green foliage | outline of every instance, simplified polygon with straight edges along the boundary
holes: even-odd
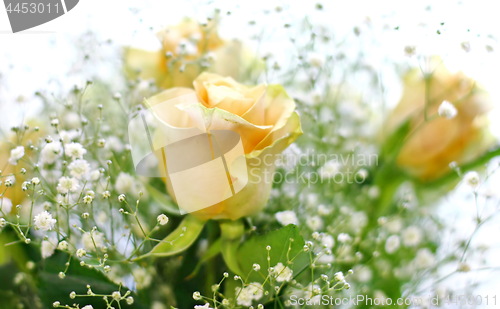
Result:
[[[198,237],[206,223],[207,222],[191,215],[187,215],[176,229],[171,233],[148,253],[136,259],[137,260],[147,257],[153,256],[154,257],[162,257],[174,255],[184,251],[192,245]]]
[[[294,276],[299,274],[308,266],[309,262],[308,254],[304,253],[304,241],[298,229],[295,225],[289,225],[280,229],[272,231],[262,235],[255,235],[251,237],[242,244],[238,250],[237,255],[241,270],[243,279],[247,282],[264,282],[267,276],[267,269],[280,263],[292,269]],[[255,263],[261,265],[261,271],[255,272],[252,268]],[[265,248],[270,245],[271,251]]]

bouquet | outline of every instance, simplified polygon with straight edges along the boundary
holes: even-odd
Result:
[[[112,80],[97,75],[56,96],[47,91],[37,91],[34,97],[42,112],[10,126],[3,126],[0,141],[0,275],[2,286],[1,308],[65,308],[69,309],[114,308],[371,308],[375,307],[412,308],[494,305],[495,295],[483,294],[469,276],[495,269],[486,258],[490,249],[476,240],[482,230],[496,226],[499,196],[492,190],[498,182],[498,134],[489,126],[493,104],[487,88],[462,70],[452,68],[446,56],[421,52],[413,46],[406,46],[400,59],[378,68],[361,46],[359,55],[348,55],[352,46],[335,37],[327,24],[313,22],[307,17],[284,24],[283,29],[297,32],[290,39],[295,49],[287,50],[290,60],[259,50],[273,47],[266,35],[248,40],[227,38],[220,34],[229,15],[218,9],[201,21],[188,17],[157,32],[158,50],[146,50],[134,45],[116,48],[122,62],[111,64],[117,72]],[[360,39],[372,25],[368,22],[346,37]],[[385,97],[384,86],[400,85],[399,95]],[[279,18],[287,9],[280,6],[263,14]],[[469,221],[466,227],[448,218],[458,213]],[[312,5],[313,16],[329,12],[320,4]],[[465,237],[457,236],[457,229],[467,230]],[[384,81],[380,71],[394,77]],[[259,27],[254,20],[247,27]]]

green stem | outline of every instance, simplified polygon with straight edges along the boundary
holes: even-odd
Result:
[[[206,264],[205,271],[205,294],[209,296],[212,291],[212,284],[217,281],[216,276],[217,266],[214,259],[209,259]],[[214,221],[210,221],[208,224],[208,248],[211,248],[217,240],[218,229]]]
[[[241,239],[244,234],[244,225],[242,220],[232,221],[229,220],[220,222],[221,234],[221,252],[225,262],[227,266],[232,272],[241,276],[243,274],[240,268],[237,257],[237,253]]]

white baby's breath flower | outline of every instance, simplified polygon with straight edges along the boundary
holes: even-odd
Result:
[[[123,142],[117,137],[115,136],[111,136],[107,138],[106,145],[105,144],[106,149],[109,149],[116,152],[120,152],[123,151],[124,147],[124,146]]]
[[[57,142],[53,142],[46,144],[41,151],[40,155],[41,161],[42,163],[47,164],[51,164],[55,162],[60,156],[62,152],[62,148],[61,143]]]
[[[204,304],[206,305],[196,305],[195,304],[194,309],[214,309],[209,306],[209,303]]]
[[[372,278],[372,272],[369,267],[362,265],[359,266],[358,265],[355,271],[355,275],[356,277],[359,281],[364,283],[370,281]]]
[[[409,247],[413,247],[421,243],[422,237],[422,233],[421,229],[415,226],[411,226],[402,231],[402,236],[403,244]]]
[[[113,299],[118,301],[119,300],[121,299],[121,295],[120,291],[113,291],[111,295]]]
[[[363,228],[368,222],[368,218],[365,212],[361,211],[359,211],[352,213],[352,215],[350,217],[349,223],[354,230],[359,230]]]
[[[0,216],[2,216],[2,213],[7,214],[11,212],[12,208],[12,203],[10,199],[6,197],[2,197],[1,199],[0,197]]]
[[[375,290],[374,293],[374,301],[376,301],[380,304],[386,306],[384,305],[388,305],[388,298],[384,292],[380,290]]]
[[[110,197],[111,193],[110,195],[110,191],[107,191],[107,190],[102,193],[102,198],[106,199]]]
[[[423,269],[432,267],[435,263],[435,258],[431,251],[427,248],[423,248],[423,249],[418,250],[414,261],[417,268]]]
[[[64,241],[64,240],[60,242],[59,243],[57,247],[58,249],[63,251],[68,249],[68,245],[67,241]]]
[[[140,267],[132,270],[132,274],[134,278],[136,285],[137,289],[141,289],[149,287],[152,282],[153,278],[152,274],[152,270],[146,268]]]
[[[77,179],[70,177],[68,177],[64,176],[59,179],[57,187],[57,191],[61,194],[67,194],[71,192],[76,192],[79,188],[79,183]]]
[[[31,184],[32,182],[35,186],[36,185],[40,184],[40,179],[37,177],[33,177],[31,181]]]
[[[335,259],[333,255],[331,254],[320,254],[316,260],[316,263],[319,264],[326,264],[333,263]]]
[[[25,150],[23,146],[17,146],[10,151],[10,157],[8,161],[11,165],[17,165],[18,160],[20,160],[25,154]]]
[[[115,187],[116,191],[124,193],[131,193],[134,191],[135,187],[135,179],[129,174],[121,171],[117,178],[115,183]]]
[[[176,52],[177,54],[188,55],[196,55],[198,52],[198,46],[192,41],[184,38],[182,39],[181,39],[178,45]]]
[[[4,184],[6,187],[10,187],[14,185],[16,181],[16,179],[14,175],[10,175],[5,178]]]
[[[126,303],[129,305],[132,305],[134,302],[134,298],[132,296],[128,296],[126,299]]]
[[[83,198],[83,202],[86,204],[91,204],[93,200],[93,197],[90,195],[85,195]]]
[[[124,202],[126,199],[126,198],[125,194],[120,194],[118,197],[118,201],[120,202]]]
[[[447,119],[451,119],[455,117],[457,114],[458,113],[457,110],[453,104],[446,100],[442,102],[438,108],[438,114],[439,116]]]
[[[47,240],[43,240],[41,244],[41,254],[43,259],[50,257],[54,252],[56,248],[55,241],[54,242]]]
[[[165,214],[160,214],[159,216],[158,214],[157,220],[158,224],[162,225],[166,225],[168,223],[169,219]]]
[[[284,265],[281,262],[277,264],[272,268],[274,269],[273,273],[276,278],[276,281],[279,282],[286,282],[291,280],[293,275],[293,271],[291,269]]]
[[[323,234],[321,238],[321,242],[324,247],[331,249],[335,244],[335,238],[334,240],[333,236],[327,234]]]
[[[81,124],[81,118],[79,114],[75,112],[71,111],[66,113],[65,113],[62,120],[66,127],[73,128],[78,128]]]
[[[94,181],[98,180],[101,176],[101,172],[100,174],[99,170],[94,170],[90,172],[89,176],[89,180]]]
[[[331,213],[331,209],[330,209],[326,206],[324,204],[320,204],[317,209],[319,215],[325,216],[330,214]]]
[[[400,218],[396,218],[386,222],[384,225],[387,230],[391,233],[399,233],[403,227],[403,223],[401,219]]]
[[[102,138],[100,139],[98,139],[96,143],[99,148],[104,148],[106,144],[106,140]]]
[[[251,306],[253,300],[259,300],[263,295],[263,288],[261,284],[257,282],[254,282],[242,288],[238,287],[235,289],[237,298],[237,303],[238,305],[247,306]]]
[[[200,292],[196,291],[194,292],[193,293],[192,298],[195,300],[201,300],[202,298]]]
[[[79,179],[86,178],[90,170],[90,164],[85,160],[81,159],[77,159],[75,160],[69,164],[68,168],[70,172],[71,176],[75,177],[73,178]]]
[[[275,215],[276,220],[282,225],[285,226],[289,224],[293,224],[296,225],[298,224],[298,220],[296,215],[294,211],[288,210],[286,211],[277,212]]]
[[[318,216],[311,216],[313,217],[309,217],[306,219],[306,223],[309,228],[314,231],[318,231],[322,229],[323,227],[323,220]]]
[[[53,229],[57,221],[56,219],[53,219],[52,215],[48,212],[47,211],[43,211],[34,217],[34,223],[35,229],[46,231],[51,230]]]
[[[108,216],[106,212],[105,211],[101,211],[97,214],[96,218],[96,222],[100,224],[105,224],[107,222],[108,218]]]
[[[473,171],[470,171],[465,174],[464,179],[465,183],[469,185],[470,187],[475,188],[479,185],[480,181],[479,175],[477,172]]]
[[[83,309],[94,309],[92,305],[87,305],[83,307],[81,308]]]
[[[4,218],[0,218],[0,229],[6,226],[7,223],[5,219]]]
[[[314,52],[310,52],[307,56],[308,63],[312,66],[320,68],[324,63],[324,55],[320,53]]]
[[[82,258],[82,257],[86,256],[87,253],[86,252],[83,248],[79,248],[78,250],[77,248],[76,255],[78,258]]]
[[[341,243],[347,243],[351,241],[352,239],[350,235],[346,233],[341,233],[337,236],[337,240]]]
[[[399,249],[400,245],[400,240],[399,236],[395,235],[391,235],[391,236],[387,238],[385,245],[385,251],[390,254],[394,253],[395,251]]]
[[[345,277],[343,273],[341,272],[336,272],[334,275],[334,280],[341,282],[345,282]]]
[[[83,155],[85,155],[87,151],[83,146],[79,143],[72,142],[64,145],[65,154],[70,157],[71,157],[72,160],[81,159],[83,158]]]
[[[318,170],[319,176],[323,179],[327,179],[335,177],[340,171],[341,165],[335,160],[331,160],[327,162]]]
[[[64,131],[60,131],[59,135],[60,139],[61,140],[65,143],[69,143],[76,139],[77,139],[80,134],[77,130],[62,130]]]

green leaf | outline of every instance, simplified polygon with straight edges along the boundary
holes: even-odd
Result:
[[[400,125],[394,132],[389,135],[382,145],[381,150],[381,154],[384,159],[389,160],[393,160],[399,153],[406,139],[410,133],[411,125],[411,121],[407,120]]]
[[[110,295],[114,291],[121,290],[122,294],[130,289],[122,287],[113,282],[103,273],[93,268],[89,268],[85,266],[80,266],[78,261],[73,259],[70,263],[64,279],[59,279],[58,274],[65,269],[65,264],[69,259],[68,254],[58,251],[51,257],[40,261],[38,267],[40,270],[38,278],[39,294],[44,305],[44,308],[51,308],[54,301],[58,301],[62,304],[72,304],[77,303],[82,307],[86,305],[91,305],[95,308],[106,308],[105,303],[101,297],[78,297],[72,299],[68,296],[73,290],[79,295],[87,295],[87,290],[86,285],[90,285],[94,293]],[[135,300],[133,306],[127,306],[127,308],[146,308],[136,294],[131,293]]]
[[[174,255],[182,252],[188,249],[198,237],[206,223],[207,222],[191,215],[187,215],[176,229],[173,231],[163,240],[148,253],[133,260],[136,261],[148,257],[162,257]]]
[[[204,263],[205,263],[216,256],[221,252],[221,240],[219,237],[219,239],[212,243],[203,256],[197,264],[195,268],[191,273],[191,274],[186,277],[186,280],[189,280],[195,277],[201,268]]]
[[[306,268],[309,263],[308,255],[303,251],[304,241],[295,225],[289,225],[282,228],[263,235],[257,235],[250,238],[241,245],[237,253],[237,256],[242,274],[242,278],[249,282],[263,282],[267,275],[267,269],[280,263],[292,269],[294,276],[296,276]],[[253,271],[253,263],[259,264],[262,268],[257,272]],[[269,251],[265,248],[268,246],[272,247]],[[268,254],[270,258],[269,263],[267,259]]]
[[[147,182],[145,185],[148,192],[152,197],[154,201],[156,201],[160,206],[162,210],[169,214],[179,216],[180,212],[179,210],[174,204],[171,198],[166,194],[162,192]]]

